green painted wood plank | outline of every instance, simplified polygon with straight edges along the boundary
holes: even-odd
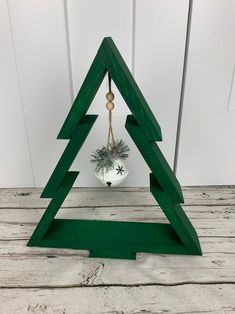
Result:
[[[136,252],[171,254],[192,254],[201,255],[202,253],[196,232],[179,203],[183,202],[183,197],[180,185],[154,140],[161,140],[161,131],[157,122],[121,56],[111,38],[105,38],[102,43],[90,69],[60,132],[57,138],[70,139],[47,184],[40,197],[48,197],[52,199],[36,228],[28,244],[30,246],[82,249],[90,250],[90,257],[97,257],[124,258],[132,259],[136,258]],[[171,224],[125,222],[115,221],[99,221],[59,219],[54,218],[76,179],[78,172],[68,172],[70,167],[91,129],[97,117],[96,115],[85,115],[100,85],[107,70],[108,70],[133,114],[127,117],[125,126],[130,135],[153,173],[150,176],[150,190],[169,220]]]
[[[200,245],[197,234],[193,226],[182,208],[179,204],[174,204],[168,194],[163,190],[158,182],[155,178],[151,172],[150,177],[150,190],[152,194],[156,200],[179,237],[184,244],[189,254],[202,255],[202,253]]]
[[[59,133],[56,139],[69,139],[72,135],[75,130],[77,125],[85,115],[90,105],[93,100],[102,81],[106,73],[106,70],[100,60],[100,58],[97,54],[88,72],[82,85],[72,106]]]
[[[41,195],[42,198],[50,198],[54,196],[62,180],[66,174],[79,151],[83,144],[93,125],[98,116],[96,115],[86,115],[79,123],[76,128],[76,129],[72,135],[70,140],[66,147],[53,172],[48,182]]]
[[[107,258],[124,259],[128,259],[135,260],[136,258],[136,252],[127,251],[123,248],[119,250],[111,249],[106,249],[108,250],[102,249],[94,249],[90,250],[90,252],[89,257],[100,258]]]
[[[174,203],[183,203],[184,201],[182,191],[179,183],[167,162],[160,150],[155,142],[148,142],[137,122],[133,115],[128,115],[126,121],[125,126],[132,139],[135,143],[140,152],[151,170],[156,178],[158,178],[160,186],[168,193]]]
[[[134,259],[136,252],[171,254],[188,254],[188,253],[178,236],[170,224],[115,221],[82,220],[64,219],[53,219],[52,223],[43,237],[36,245],[44,247],[59,247],[66,248],[90,250],[93,257],[101,257],[101,254],[105,254],[105,257],[126,258]]]
[[[33,233],[27,245],[30,246],[38,246],[38,245],[46,232],[50,226],[53,220],[53,219],[61,206],[64,200],[71,189],[79,173],[74,171],[75,172],[70,171],[72,172],[67,172],[60,185],[55,196],[54,197],[50,202]]]
[[[98,51],[98,55],[99,55],[104,66],[107,69],[116,85],[127,104],[130,110],[138,122],[144,134],[149,141],[162,141],[161,129],[157,121],[139,88],[127,66],[113,41],[111,37],[103,38],[103,41]]]

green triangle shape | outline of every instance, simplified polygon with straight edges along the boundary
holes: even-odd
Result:
[[[136,252],[171,254],[185,254],[198,255],[202,254],[198,237],[194,228],[180,205],[184,200],[180,185],[170,167],[161,152],[155,141],[161,141],[161,130],[159,125],[112,39],[108,37],[103,40],[67,117],[58,135],[57,139],[70,139],[51,176],[41,195],[42,198],[51,198],[50,202],[32,235],[27,245],[32,246],[81,249],[90,250],[90,257],[102,257],[136,259]],[[107,71],[110,74],[133,115],[127,115],[125,127],[151,170],[150,177],[150,191],[167,217],[169,223],[142,223],[136,222],[59,219],[54,218],[75,182],[79,172],[68,171],[89,133],[98,115],[85,115]]]

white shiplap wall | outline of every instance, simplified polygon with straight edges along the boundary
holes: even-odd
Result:
[[[159,0],[102,0],[98,1],[84,0],[56,0],[49,1],[31,0],[2,0],[0,14],[0,63],[1,67],[0,76],[0,136],[1,144],[0,167],[0,187],[44,186],[55,166],[67,142],[55,139],[103,37],[111,35],[136,79],[144,95],[162,127],[163,141],[160,145],[169,163],[173,166],[174,159],[186,33],[189,1]],[[187,76],[179,145],[179,159],[177,173],[183,184],[215,184],[232,183],[233,176],[229,170],[235,155],[235,150],[231,148],[231,144],[234,121],[233,106],[230,101],[230,110],[223,123],[229,125],[226,131],[221,132],[218,138],[222,143],[222,136],[227,138],[221,149],[230,149],[231,155],[225,160],[228,164],[226,171],[220,171],[220,175],[214,175],[214,170],[206,170],[204,156],[195,153],[209,148],[205,143],[211,139],[217,126],[216,122],[221,116],[219,106],[225,102],[228,107],[226,97],[219,99],[215,97],[216,111],[208,99],[216,88],[218,95],[227,94],[227,88],[230,83],[231,100],[233,96],[231,85],[233,63],[233,49],[222,63],[220,51],[216,50],[219,40],[226,51],[231,50],[228,42],[233,42],[232,37],[235,17],[232,1],[212,0],[201,1],[194,0],[192,15],[192,30],[190,40]],[[108,86],[105,79],[88,112],[98,113],[99,117],[87,140],[73,165],[73,169],[81,170],[76,186],[94,186],[99,185],[92,173],[92,168],[88,157],[95,148],[106,142],[107,122],[107,113],[105,109],[105,94]],[[115,100],[114,125],[117,138],[122,138],[131,146],[131,155],[127,163],[130,170],[130,174],[124,185],[129,186],[137,186],[148,185],[148,168],[126,132],[124,126],[125,116],[130,111],[115,88]],[[212,167],[218,167],[223,159],[223,154],[217,154]],[[218,64],[221,68],[222,78],[215,70]],[[211,35],[211,31],[219,35],[215,38]],[[217,149],[208,150],[215,155]],[[208,120],[212,126],[208,130]],[[205,59],[202,49],[207,53]],[[212,141],[214,148],[217,143]],[[219,87],[222,83],[222,93]],[[192,141],[195,145],[189,146]],[[229,24],[224,23],[229,20]]]
[[[9,18],[9,13],[7,1],[5,0],[0,2],[0,140],[1,144],[0,163],[0,187],[29,186],[34,186],[32,167],[25,123],[21,92],[19,86],[19,79],[17,66],[15,56],[14,44],[12,38],[11,22]]]
[[[235,184],[235,96],[233,99],[233,92],[235,88],[234,74],[235,66],[235,0],[212,0],[196,1],[193,2],[190,42],[188,53],[188,63],[186,79],[181,131],[178,160],[177,175],[182,184],[192,185]]]
[[[2,149],[1,160],[1,187],[18,186],[44,186],[48,179],[66,144],[66,141],[57,141],[56,137],[77,92],[80,87],[93,58],[104,36],[112,36],[127,64],[133,72],[145,96],[163,128],[164,143],[162,147],[171,165],[173,164],[177,118],[182,70],[188,6],[188,0],[181,1],[179,5],[173,0],[142,1],[128,0],[115,1],[105,0],[98,1],[72,0],[65,1],[15,0],[5,0],[1,2],[2,25],[1,30],[4,41],[1,40],[3,54],[0,61],[5,68],[1,73],[3,93],[1,93],[1,145]],[[89,111],[95,113],[99,113],[99,117],[87,140],[73,165],[74,169],[81,170],[76,184],[82,186],[94,186],[98,184],[92,173],[92,168],[88,157],[95,148],[106,142],[107,122],[107,113],[105,109],[105,96],[108,81],[104,81]],[[117,90],[115,89],[115,103],[114,124],[116,137],[125,139],[131,147],[131,156],[128,162],[130,174],[124,185],[135,186],[148,185],[148,169],[124,128],[125,117],[129,110]],[[140,173],[135,169],[141,169]]]
[[[19,86],[22,97],[22,104],[27,132],[29,148],[31,155],[34,178],[36,186],[43,186],[61,153],[65,143],[56,139],[59,127],[63,122],[71,103],[66,38],[64,11],[64,4],[62,0],[53,1],[27,0],[18,1],[16,0],[8,0],[10,17],[19,79]],[[10,177],[14,176],[14,173],[9,174]]]

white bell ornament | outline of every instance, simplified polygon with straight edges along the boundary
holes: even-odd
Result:
[[[95,175],[102,184],[108,187],[115,187],[122,183],[126,178],[128,176],[129,172],[124,162],[120,159],[116,159],[114,163],[114,167],[112,169],[108,171],[104,171],[94,172]]]

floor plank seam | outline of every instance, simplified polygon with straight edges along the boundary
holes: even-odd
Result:
[[[199,236],[199,239],[202,238],[214,238],[229,239],[234,239],[235,237],[235,236],[212,236],[210,235],[206,236],[203,235]],[[29,240],[28,236],[27,238],[23,238],[7,239],[0,239],[0,243],[2,241],[6,242],[9,241],[25,241]]]
[[[25,286],[10,286],[8,287],[0,286],[0,290],[8,289],[62,289],[81,288],[96,288],[123,287],[129,288],[136,287],[143,287],[156,286],[171,287],[187,285],[209,285],[207,286],[216,285],[235,285],[235,281],[200,281],[196,282],[190,281],[183,281],[185,282],[171,283],[149,283],[127,284],[87,284],[83,284],[61,285],[57,285],[49,286],[51,285]]]
[[[84,205],[80,206],[80,205],[61,206],[61,209],[72,208],[78,208],[76,209],[83,208],[109,208],[113,207],[124,208],[137,208],[135,207],[142,208],[155,208],[160,210],[160,207],[157,205],[135,204],[137,205],[123,204],[125,205],[113,204],[111,205]],[[216,203],[207,204],[201,203],[195,203],[197,204],[190,203],[186,203],[182,204],[182,206],[189,207],[220,207],[222,206],[231,207],[235,206],[235,203],[221,203],[216,202]],[[27,209],[31,210],[36,209],[46,209],[46,206],[38,206],[34,207],[30,206],[28,207],[26,206],[22,207],[16,206],[18,207],[10,206],[3,206],[5,207],[0,207],[0,211],[2,209],[14,209],[18,210]]]

